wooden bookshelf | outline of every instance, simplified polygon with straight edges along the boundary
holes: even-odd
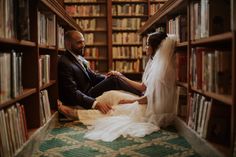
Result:
[[[115,0],[110,3],[111,11],[112,22],[111,27],[112,33],[111,63],[112,70],[116,70],[126,74],[130,79],[131,73],[137,73],[141,72],[141,61],[142,55],[141,40],[139,40],[139,36],[136,32],[147,19],[148,17],[148,6],[147,1],[115,1]],[[132,54],[132,50],[136,49],[136,53]],[[137,55],[136,59],[129,59],[134,58],[133,55]],[[140,12],[135,8],[140,8],[141,12]],[[133,12],[129,11],[132,7]],[[129,26],[128,23],[133,23]]]
[[[75,2],[68,0],[63,3],[65,3],[65,7],[67,11],[76,21],[79,26],[83,29],[84,33],[85,40],[86,42],[85,55],[84,57],[90,60],[88,60],[90,64],[90,68],[96,71],[103,73],[108,71],[109,64],[108,59],[109,54],[108,49],[109,34],[108,31],[108,16],[107,16],[109,8],[108,9],[107,1],[79,1]],[[81,8],[76,10],[78,11],[72,12],[73,8]],[[91,57],[95,57],[92,61]],[[107,58],[105,59],[99,59],[101,58]],[[92,10],[90,11],[88,13],[88,10]]]
[[[204,156],[233,156],[233,148],[235,152],[235,125],[235,105],[236,101],[235,80],[236,80],[235,63],[236,59],[235,54],[236,50],[235,25],[235,17],[234,13],[235,5],[234,1],[214,1],[212,0],[208,10],[203,7],[202,11],[206,11],[206,14],[202,14],[200,9],[197,17],[193,8],[202,5],[207,5],[205,4],[201,4],[201,1],[168,0],[160,10],[148,19],[138,32],[144,37],[149,33],[155,31],[159,27],[164,27],[167,33],[171,33],[170,21],[177,18],[180,14],[186,16],[186,30],[180,30],[183,32],[187,32],[187,37],[182,41],[178,41],[176,45],[176,54],[179,53],[185,54],[187,58],[185,62],[187,66],[186,71],[186,82],[177,80],[175,85],[182,87],[187,90],[187,118],[179,117],[176,124],[177,128],[187,139],[198,152]],[[208,115],[212,118],[203,122],[198,120],[193,124],[189,122],[192,118],[193,113],[200,116],[204,114],[204,109],[200,110],[199,108],[205,108],[200,100],[211,104],[210,110]],[[226,135],[222,137],[213,134],[214,129],[212,125],[217,118],[221,126],[221,133]],[[214,15],[224,19],[221,29],[217,29],[217,26],[212,23]],[[220,71],[221,76],[226,76],[225,71],[226,70],[229,75],[227,78],[219,79],[219,68],[221,68],[223,62],[228,67],[224,71]],[[195,125],[199,125],[201,127],[202,123],[208,124],[203,128],[206,132],[206,137],[202,132],[197,129]],[[192,58],[201,54],[205,54],[201,57],[207,59],[200,62],[197,58]],[[206,60],[213,57],[219,60],[214,61],[214,66]],[[227,58],[216,58],[220,54]],[[204,19],[205,17],[209,17],[208,24]],[[193,23],[200,18],[201,23]],[[215,9],[218,8],[224,5],[225,9]],[[200,65],[202,63],[202,68],[196,67],[196,65]],[[198,31],[196,25],[201,26]],[[206,83],[206,76],[210,77]],[[210,70],[203,65],[207,64]],[[223,91],[219,91],[219,88],[224,89]],[[196,108],[192,109],[194,103]],[[220,115],[219,113],[221,109],[222,113]],[[216,138],[212,141],[212,137]],[[181,35],[177,33],[176,36]],[[214,84],[211,83],[215,80]]]
[[[89,22],[94,19],[97,23],[102,21],[106,25],[102,27],[98,26],[94,28],[83,28],[85,34],[90,33],[95,35],[99,33],[106,36],[107,42],[101,45],[99,43],[95,42],[92,44],[87,43],[86,46],[90,48],[98,48],[99,51],[102,45],[104,53],[106,53],[106,59],[107,57],[106,65],[110,68],[104,69],[94,68],[100,72],[106,72],[110,70],[119,70],[114,65],[117,61],[114,56],[118,52],[114,52],[114,48],[118,49],[124,49],[139,48],[141,55],[143,55],[142,48],[141,49],[142,43],[141,41],[136,42],[130,41],[123,41],[115,42],[114,39],[118,33],[120,34],[117,40],[121,40],[126,37],[123,36],[135,36],[134,39],[139,38],[137,32],[141,26],[151,15],[151,11],[150,10],[152,5],[158,9],[159,4],[164,4],[167,0],[150,1],[152,0],[123,0],[101,1],[99,0],[95,1],[91,0],[91,2],[87,1],[85,2],[81,1],[77,2],[74,2],[70,0],[65,0],[65,4],[67,7],[74,6],[82,8],[87,5],[97,5],[102,6],[106,9],[106,13],[99,15],[101,14],[90,15],[71,13],[71,16],[79,22],[83,23],[83,20],[88,20],[84,22]],[[142,64],[141,66],[142,57],[136,57],[137,59],[132,61],[137,63],[136,71],[133,71],[133,73],[140,74],[143,72]],[[126,6],[135,8],[136,6],[142,8],[143,6],[144,13],[138,13],[138,11],[143,9],[137,9],[136,11],[125,13],[124,8]],[[114,23],[119,26],[123,21],[123,25],[127,19],[128,20],[133,23],[138,23],[139,20],[139,25],[128,26],[124,26],[114,27]],[[97,65],[104,64],[104,61],[97,60]],[[118,11],[117,7],[122,8],[120,9],[124,11]],[[71,8],[67,8],[69,13]],[[127,73],[129,73],[133,70],[131,70]],[[89,55],[85,58],[90,57]],[[127,52],[128,54],[132,52]],[[119,50],[117,51],[123,51]]]
[[[24,0],[24,5],[14,6],[19,8],[15,10],[10,5],[3,9],[7,9],[13,20],[9,22],[15,27],[7,27],[4,24],[0,29],[0,85],[0,104],[1,128],[6,129],[0,131],[1,141],[0,142],[4,144],[4,147],[0,149],[1,153],[0,154],[4,156],[13,156],[21,150],[22,145],[26,145],[34,134],[39,130],[52,118],[52,114],[51,110],[55,111],[58,97],[57,86],[57,64],[58,54],[65,51],[64,47],[59,47],[59,38],[58,32],[60,26],[63,31],[70,30],[82,30],[70,16],[68,15],[63,7],[62,1],[52,0]],[[47,113],[44,103],[43,109],[41,104],[46,102],[41,99],[46,98],[46,96],[42,96],[43,91],[47,91],[47,109],[48,114],[46,118],[41,116]],[[48,62],[43,63],[46,68],[42,69],[41,60],[43,56],[47,56]],[[43,80],[41,85],[41,75],[42,71],[46,71],[43,75],[47,76],[47,81]],[[11,3],[15,5],[15,1],[2,0],[1,5],[7,2]],[[1,9],[0,14],[3,15],[3,19],[7,20],[8,17]],[[18,132],[12,135],[8,129],[16,130]],[[25,27],[20,28],[21,23],[25,24]],[[15,137],[18,136],[22,138],[21,141]],[[25,16],[18,17],[24,12]],[[9,34],[3,33],[8,29]],[[14,128],[8,128],[9,125],[16,127]],[[14,22],[20,18],[22,21]],[[23,21],[29,21],[29,23],[24,23]],[[14,139],[8,139],[8,137],[16,138]],[[21,128],[17,123],[21,123]],[[29,130],[34,130],[31,134]],[[26,138],[26,133],[30,136]],[[47,20],[48,23],[42,23]],[[18,9],[23,6],[25,8]],[[62,38],[65,36],[59,36]],[[19,134],[23,132],[25,134]],[[61,45],[65,43],[60,43]]]

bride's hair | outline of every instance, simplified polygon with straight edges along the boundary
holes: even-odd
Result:
[[[153,51],[152,55],[150,56],[152,57],[154,56],[162,41],[163,40],[167,37],[167,34],[163,32],[155,32],[148,35],[148,45],[152,47]]]

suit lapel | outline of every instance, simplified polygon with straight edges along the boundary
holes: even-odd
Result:
[[[82,67],[82,66],[76,58],[69,52],[67,52],[68,56],[72,62],[74,62],[84,73],[89,79],[90,81],[91,79],[88,74],[88,73],[84,67]]]

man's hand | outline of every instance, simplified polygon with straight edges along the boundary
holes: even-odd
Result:
[[[109,104],[105,104],[105,103],[98,102],[95,107],[95,109],[98,109],[100,111],[104,114],[108,113],[112,108]]]

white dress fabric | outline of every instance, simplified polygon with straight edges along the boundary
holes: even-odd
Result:
[[[138,97],[138,96],[122,91],[110,91],[106,92],[102,95],[97,98],[98,101],[105,102],[112,104],[113,106],[111,111],[105,115],[99,111],[95,110],[78,110],[78,115],[80,120],[83,124],[88,125],[89,131],[85,134],[85,138],[95,140],[112,141],[121,136],[142,137],[151,133],[157,131],[162,127],[170,125],[175,117],[177,109],[177,104],[175,103],[176,97],[175,77],[174,60],[173,54],[175,45],[175,40],[169,37],[167,37],[161,44],[159,49],[154,56],[153,60],[149,60],[144,72],[142,80],[145,84],[147,88],[144,94],[147,97],[148,103],[145,105],[138,104],[138,102],[127,104],[118,105],[118,102],[123,99],[133,99]]]

